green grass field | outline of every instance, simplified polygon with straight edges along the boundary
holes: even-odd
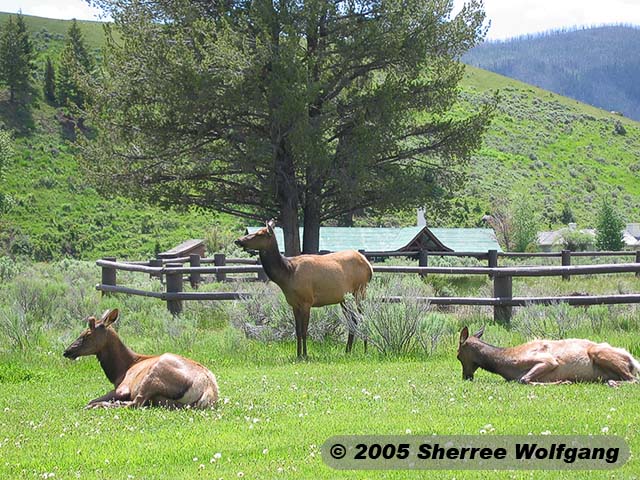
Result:
[[[293,360],[293,344],[251,346],[239,356],[220,351],[220,343],[212,333],[187,353],[210,367],[218,376],[222,401],[217,409],[205,411],[167,411],[160,409],[125,410],[82,410],[87,401],[106,392],[109,386],[94,357],[75,362],[65,361],[58,350],[26,359],[16,357],[3,363],[5,369],[0,404],[0,425],[2,432],[0,478],[40,478],[51,472],[58,478],[284,478],[411,478],[426,475],[416,472],[340,472],[324,466],[318,449],[327,438],[341,434],[477,435],[540,434],[547,431],[553,434],[618,435],[624,437],[634,453],[640,449],[640,426],[637,421],[638,385],[625,385],[615,390],[602,385],[528,386],[504,382],[501,378],[481,371],[474,382],[464,382],[454,352],[420,360],[387,359],[359,354],[346,358],[341,345],[311,345],[312,357],[307,363]],[[512,472],[491,473],[497,478],[636,478],[640,473],[640,464],[635,456],[621,469],[614,472]],[[446,472],[429,472],[432,478],[484,478],[487,472]]]
[[[443,320],[447,327],[431,354],[418,347],[404,355],[380,353],[371,346],[366,354],[359,340],[352,355],[345,355],[343,333],[309,343],[310,360],[296,361],[293,341],[249,341],[232,320],[252,321],[249,308],[233,314],[242,304],[197,302],[186,303],[184,316],[174,319],[167,312],[164,303],[153,299],[123,296],[102,298],[91,288],[99,279],[99,269],[91,263],[64,261],[53,264],[12,264],[6,261],[0,264],[0,478],[114,479],[247,478],[485,478],[487,471],[334,471],[321,460],[320,447],[330,436],[355,434],[432,435],[617,435],[627,440],[633,456],[623,468],[613,471],[514,471],[489,473],[496,478],[613,478],[628,479],[640,477],[640,427],[637,414],[639,385],[627,384],[615,389],[599,384],[532,386],[509,383],[488,372],[478,371],[474,382],[463,381],[455,351],[460,327],[468,323],[473,330],[486,323],[485,341],[499,345],[514,345],[528,339],[524,328],[535,324],[554,338],[562,326],[566,337],[586,337],[624,347],[640,358],[640,315],[637,306],[574,308],[557,306],[518,310],[510,330],[494,324],[488,311],[463,309],[436,313],[425,321]],[[112,389],[94,356],[72,361],[62,358],[62,352],[84,328],[82,317],[114,307],[121,308],[119,332],[125,343],[139,353],[156,354],[169,351],[190,357],[209,367],[218,376],[221,398],[216,409],[172,411],[156,408],[140,409],[83,410],[88,401]],[[524,294],[540,291],[550,293],[570,288],[597,292],[638,290],[640,280],[631,275],[575,278],[570,282],[530,280],[515,287]],[[409,295],[411,288],[432,289],[444,285],[432,276],[424,283],[407,277],[399,284],[378,274],[369,295],[401,288]],[[157,291],[161,286],[144,275],[124,274],[118,282]],[[258,285],[243,285],[260,293],[259,303],[275,300],[289,313],[281,297]],[[472,286],[452,279],[446,283],[453,294],[473,295]],[[324,322],[331,309],[316,309],[315,325]],[[23,348],[14,342],[15,332],[23,333]],[[286,317],[283,321],[290,338],[294,328]],[[209,291],[222,288],[216,283],[204,285]],[[482,291],[488,285],[478,282],[473,289]]]

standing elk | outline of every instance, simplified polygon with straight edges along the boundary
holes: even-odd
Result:
[[[99,322],[93,316],[88,318],[88,327],[64,352],[64,357],[74,359],[81,356],[96,355],[107,377],[114,384],[114,389],[104,395],[89,402],[86,408],[109,407],[138,407],[149,405],[177,408],[183,407],[206,408],[214,405],[218,398],[218,387],[215,376],[205,367],[194,361],[168,352],[158,356],[139,355],[125,346],[111,325],[118,319],[119,313],[117,309],[105,311]]]
[[[464,380],[473,380],[475,371],[479,368],[498,374],[509,381],[516,380],[524,384],[550,384],[578,382],[605,382],[612,386],[617,386],[619,382],[635,382],[640,369],[640,363],[628,352],[624,349],[613,347],[606,343],[596,343],[585,339],[547,340],[535,340],[515,347],[503,348],[490,345],[481,340],[485,327],[470,337],[466,326],[461,330],[457,357],[462,364]]]
[[[345,315],[349,315],[344,304],[346,294],[352,293],[358,306],[364,297],[367,285],[373,274],[373,270],[367,259],[357,251],[349,250],[322,255],[307,254],[294,257],[285,257],[280,254],[274,230],[275,224],[274,220],[269,220],[264,228],[235,240],[235,244],[247,250],[257,250],[264,270],[268,277],[281,288],[289,305],[293,308],[297,342],[297,357],[307,357],[306,340],[311,307],[318,307],[335,304],[341,304]],[[345,351],[351,351],[355,334],[350,330]],[[351,321],[356,322],[352,315]]]

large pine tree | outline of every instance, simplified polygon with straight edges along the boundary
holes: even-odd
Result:
[[[11,15],[0,31],[0,81],[8,87],[10,95],[10,103],[27,103],[32,92],[31,80],[34,68],[34,53],[24,19],[20,13],[15,21]]]
[[[320,223],[366,207],[391,210],[416,206],[448,196],[458,186],[471,152],[478,146],[492,108],[481,106],[474,110],[458,104],[458,85],[465,67],[457,61],[462,53],[480,41],[484,34],[482,2],[471,0],[458,15],[452,16],[452,1],[407,0],[402,2],[313,0],[162,1],[102,0],[97,1],[114,20],[119,36],[106,50],[104,75],[95,93],[94,123],[99,127],[100,137],[84,151],[96,179],[107,181],[110,188],[163,204],[194,204],[256,219],[277,217],[285,232],[285,252],[296,255],[300,250],[298,225],[304,225],[303,251],[318,251]]]
[[[44,79],[43,91],[45,99],[53,103],[56,101],[55,82],[55,70],[52,62],[50,57],[47,57],[46,61]]]
[[[86,90],[84,86],[83,77],[89,73],[92,67],[92,61],[87,49],[83,35],[75,19],[74,18],[68,30],[64,49],[61,53],[58,66],[56,85],[57,96],[58,102],[62,105],[75,106],[82,107],[86,100]]]

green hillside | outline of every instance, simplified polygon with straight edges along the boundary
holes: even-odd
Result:
[[[499,110],[485,139],[483,147],[475,157],[469,172],[468,185],[459,202],[488,208],[486,202],[491,196],[530,195],[538,206],[548,224],[556,224],[564,203],[569,204],[581,225],[593,225],[599,197],[606,195],[611,197],[626,221],[631,222],[640,220],[640,185],[638,174],[640,167],[640,123],[484,70],[468,67],[464,84],[464,94],[471,100],[499,88],[501,98]],[[478,218],[473,215],[466,216],[466,223],[471,223]],[[479,209],[470,208],[472,214]]]
[[[71,23],[71,20],[59,20],[27,15],[23,15],[27,26],[36,39],[45,38],[49,38],[52,43],[60,42],[66,34]],[[103,22],[93,21],[79,21],[78,23],[89,48],[99,48],[104,44],[105,38],[103,27]],[[0,12],[0,26],[7,21],[8,17],[15,14]]]
[[[615,25],[588,28],[566,29],[534,35],[529,35],[502,41],[488,41],[474,48],[462,57],[465,63],[529,83],[569,97],[574,98],[610,111],[618,111],[631,118],[640,120],[640,84],[637,79],[640,74],[640,58],[636,53],[640,48],[640,27],[628,25]]]
[[[548,225],[556,225],[563,207],[567,202],[582,226],[594,225],[599,195],[611,196],[627,222],[640,221],[640,124],[633,121],[487,71],[469,67],[462,88],[463,100],[471,104],[499,89],[501,97],[498,111],[482,147],[469,166],[469,180],[464,190],[440,216],[426,212],[431,226],[478,226],[489,209],[491,197],[531,196]],[[213,224],[219,223],[238,232],[244,222],[227,216],[195,211],[175,212],[140,204],[132,200],[108,197],[108,192],[97,192],[82,178],[75,155],[74,145],[65,139],[59,112],[41,100],[35,104],[32,114],[32,129],[15,136],[16,157],[6,172],[3,191],[11,196],[10,209],[2,216],[1,239],[11,252],[45,260],[67,255],[88,259],[109,255],[132,258],[148,258],[157,248],[166,249],[188,238],[202,237]],[[68,22],[27,16],[27,22],[36,39],[51,37],[41,55],[61,46]],[[8,104],[5,93],[0,92],[0,123],[14,128],[18,122]],[[94,48],[101,43],[102,28],[99,22],[79,22]],[[410,224],[416,217],[411,209],[394,217],[394,223]],[[380,219],[360,218],[358,224],[377,225]]]

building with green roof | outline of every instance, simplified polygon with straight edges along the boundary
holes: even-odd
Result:
[[[412,227],[391,228],[385,227],[320,227],[320,251],[330,252],[350,249],[371,252],[395,252],[424,250],[438,252],[486,252],[490,250],[502,251],[491,228],[432,228],[416,226]],[[284,252],[284,239],[282,229],[278,227],[275,231],[280,250]],[[262,227],[247,227],[247,233],[253,233]],[[301,227],[300,232],[300,239],[304,235]]]

